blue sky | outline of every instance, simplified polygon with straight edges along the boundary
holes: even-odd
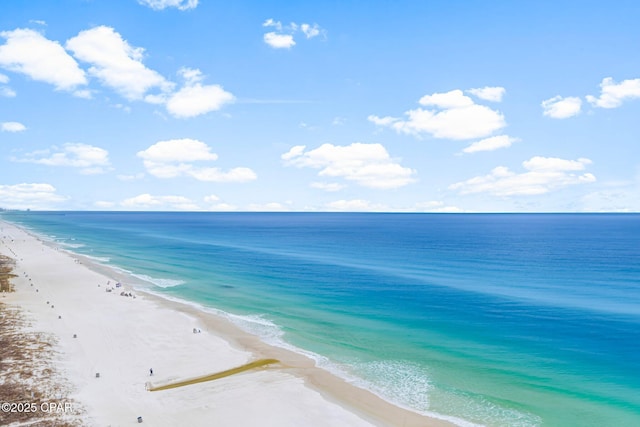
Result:
[[[640,211],[640,1],[350,1],[332,2],[168,0],[5,0],[0,7],[0,208],[78,210],[204,210],[473,212]]]

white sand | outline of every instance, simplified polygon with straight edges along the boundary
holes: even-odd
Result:
[[[239,331],[213,315],[128,288],[137,298],[120,296],[121,288],[106,293],[107,281],[114,285],[117,274],[88,268],[85,260],[50,246],[11,224],[0,222],[0,253],[16,259],[15,293],[3,295],[2,302],[19,305],[31,316],[35,330],[53,334],[59,339],[58,351],[62,353],[61,369],[76,389],[72,397],[86,409],[86,421],[91,426],[123,426],[136,424],[139,416],[143,417],[144,425],[163,426],[290,426],[450,425],[396,407],[315,367],[310,360],[280,349],[274,349]],[[145,386],[148,381],[157,384],[223,371],[262,357],[275,357],[283,363],[217,380],[163,391],[149,392]],[[202,333],[192,333],[194,327],[201,329]]]

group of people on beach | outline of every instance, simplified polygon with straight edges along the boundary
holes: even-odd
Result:
[[[135,294],[131,292],[125,291],[120,291],[120,296],[136,298]],[[107,292],[111,292],[114,290],[113,289],[110,285],[111,281],[107,281],[107,286],[105,290]],[[115,284],[115,288],[119,288],[123,285],[119,282]]]

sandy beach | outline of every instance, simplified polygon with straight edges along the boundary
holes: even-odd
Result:
[[[55,366],[72,387],[68,397],[82,414],[83,425],[100,426],[122,426],[138,424],[140,418],[145,425],[162,426],[372,426],[443,426],[452,424],[398,407],[315,366],[313,361],[299,354],[267,345],[219,316],[133,288],[126,277],[42,241],[21,229],[0,221],[0,253],[16,260],[13,282],[16,292],[3,293],[0,302],[12,307],[19,307],[32,324],[29,329],[54,336],[58,358]],[[278,363],[269,363],[216,379],[158,391],[150,390],[169,384],[223,372],[261,359],[276,359]]]

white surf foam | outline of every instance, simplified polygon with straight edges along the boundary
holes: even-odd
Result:
[[[166,288],[178,286],[185,284],[186,282],[182,280],[170,279],[160,278],[156,278],[146,275],[142,274],[138,274],[129,272],[130,275],[146,282],[148,282],[162,288]]]

